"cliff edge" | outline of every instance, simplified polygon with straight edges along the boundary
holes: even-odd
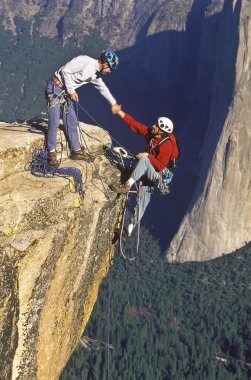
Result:
[[[59,177],[47,178],[37,178],[25,169],[35,147],[43,145],[45,136],[40,129],[35,129],[28,125],[0,123],[1,146],[0,151],[0,179],[1,183],[0,226],[0,261],[1,265],[0,280],[1,293],[0,300],[0,379],[29,379],[49,380],[58,379],[61,371],[69,359],[86,325],[97,297],[99,286],[109,267],[114,248],[112,241],[113,231],[122,209],[123,197],[119,198],[109,190],[109,183],[119,174],[102,153],[103,144],[111,142],[108,134],[99,128],[81,123],[90,152],[96,157],[92,163],[76,162],[67,159],[67,154],[63,154],[62,167],[77,167],[81,170],[86,194],[82,198],[72,190],[71,181]]]

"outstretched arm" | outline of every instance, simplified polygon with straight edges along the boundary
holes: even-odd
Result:
[[[116,99],[115,99],[106,85],[103,81],[102,78],[98,78],[91,81],[96,89],[97,89],[104,98],[109,102],[111,106],[116,105],[117,103]]]
[[[125,113],[121,108],[121,107],[120,105],[120,109],[119,109],[115,112],[112,113],[119,115],[117,116],[119,116],[123,119],[125,115]]]
[[[135,119],[128,114],[123,111],[120,105],[120,109],[116,110],[118,111],[113,113],[116,114],[127,124],[128,124],[132,131],[140,134],[146,137],[149,135],[149,131],[148,127],[135,120]]]

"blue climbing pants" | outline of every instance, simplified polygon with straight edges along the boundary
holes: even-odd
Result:
[[[78,123],[75,106],[75,102],[71,101],[69,98],[65,98],[61,88],[60,88],[50,81],[48,81],[45,91],[46,97],[48,101],[48,126],[47,143],[47,147],[48,151],[56,150],[57,130],[59,123],[60,118],[64,119],[63,120],[65,131],[67,137],[72,151],[80,150],[81,148],[78,132]]]

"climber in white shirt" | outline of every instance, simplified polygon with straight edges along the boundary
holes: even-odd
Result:
[[[59,123],[59,118],[63,118],[66,133],[70,143],[71,154],[70,158],[74,160],[79,159],[87,159],[87,153],[80,144],[77,128],[78,122],[76,114],[76,103],[79,99],[76,89],[90,82],[110,104],[112,113],[115,114],[119,111],[121,107],[117,102],[100,76],[111,72],[117,68],[119,62],[116,53],[106,51],[102,53],[98,60],[85,55],[79,56],[73,59],[58,70],[47,84],[45,92],[48,103],[48,126],[47,145],[49,160],[49,164],[53,166],[60,166],[57,160],[56,147],[56,142],[57,130]],[[66,101],[64,104],[60,98],[61,92]]]

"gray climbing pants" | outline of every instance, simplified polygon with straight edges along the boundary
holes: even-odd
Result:
[[[152,185],[140,185],[137,199],[137,203],[135,207],[133,212],[129,205],[129,212],[127,216],[126,215],[125,226],[131,223],[135,226],[140,221],[143,216],[148,205],[151,199],[151,195],[153,194],[154,190],[154,184]],[[147,157],[142,157],[137,163],[133,170],[130,177],[137,181],[143,176],[146,176],[147,179],[153,183],[158,181],[159,177],[159,173],[154,168]]]

